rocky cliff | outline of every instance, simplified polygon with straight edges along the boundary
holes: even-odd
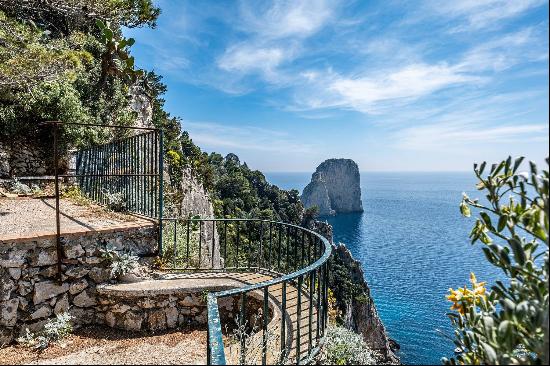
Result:
[[[352,330],[361,335],[370,348],[379,352],[383,359],[381,361],[386,364],[400,364],[399,358],[395,353],[399,348],[399,344],[389,337],[379,316],[368,284],[365,279],[361,263],[353,258],[351,253],[344,244],[339,243],[338,245],[333,245],[333,254],[329,262],[330,270],[329,287],[334,295],[337,312],[337,320],[347,328]],[[308,227],[324,236],[332,243],[332,227],[328,223],[319,221],[308,222]]]
[[[306,208],[318,206],[320,216],[331,215],[338,213],[359,212],[363,211],[361,198],[360,181],[360,176],[357,164],[352,159],[329,159],[320,164],[313,175],[310,183],[305,187],[301,197],[302,202]]]

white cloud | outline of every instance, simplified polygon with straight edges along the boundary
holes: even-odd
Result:
[[[456,66],[458,70],[475,71],[484,71],[488,70],[496,72],[502,71],[520,63],[543,60],[548,57],[547,47],[545,47],[545,36],[541,35],[539,29],[529,27],[516,32],[505,35],[477,45],[465,53],[460,63]]]
[[[413,64],[391,70],[378,70],[376,74],[365,76],[342,76],[329,71],[322,74],[318,72],[308,72],[303,74],[303,78],[309,82],[310,86],[296,96],[297,108],[309,109],[330,108],[336,107],[356,110],[364,113],[375,114],[390,111],[396,106],[409,103],[417,99],[447,88],[460,84],[482,82],[483,78],[459,72],[452,66],[443,63],[434,65],[424,64]]]
[[[241,3],[240,16],[242,23],[238,27],[246,33],[247,37],[240,42],[229,45],[221,56],[217,58],[216,64],[220,70],[230,73],[237,73],[243,76],[250,74],[259,74],[267,81],[273,84],[283,83],[288,77],[278,69],[285,64],[292,61],[301,56],[301,43],[308,37],[319,31],[332,19],[335,2],[301,0],[299,1],[278,1],[258,6],[252,6],[248,3]]]
[[[308,37],[322,28],[325,24],[331,20],[336,1],[314,0],[288,0],[286,1],[277,1],[267,6],[258,6],[259,3],[252,4],[248,2],[242,3],[241,10],[241,15],[244,22],[242,28],[247,31],[258,35],[262,38],[275,39],[279,39],[289,37]]]
[[[329,90],[336,92],[342,99],[343,104],[351,106],[355,109],[367,112],[376,110],[377,104],[392,101],[410,101],[457,84],[478,81],[478,78],[458,73],[451,67],[445,64],[434,65],[420,64],[413,64],[386,74],[382,72],[379,76],[372,78],[368,77],[362,78],[343,78],[336,80],[329,86]]]
[[[256,127],[251,125],[239,125],[242,127],[232,127],[217,123],[209,122],[183,121],[182,126],[184,130],[188,131],[194,142],[207,149],[229,149],[268,152],[303,153],[312,153],[313,147],[297,139],[293,138],[286,133],[278,131]]]
[[[402,149],[413,150],[422,150],[435,151],[443,149],[451,149],[458,148],[463,150],[469,145],[473,144],[478,145],[513,143],[528,143],[533,142],[548,141],[548,124],[534,124],[512,125],[496,126],[490,127],[467,123],[459,123],[443,124],[439,123],[435,124],[408,128],[400,131],[394,135],[394,142],[396,146]]]
[[[548,45],[542,25],[534,27],[530,27],[482,42],[478,43],[460,56],[456,57],[454,63],[442,62],[429,63],[420,61],[412,63],[408,63],[397,55],[397,66],[375,66],[371,72],[369,64],[361,65],[356,72],[340,73],[330,68],[326,70],[313,70],[301,71],[295,82],[294,104],[286,109],[299,111],[329,108],[345,108],[368,114],[396,113],[396,109],[415,103],[420,99],[429,96],[434,97],[449,88],[456,87],[489,85],[496,75],[515,66],[548,60]],[[386,41],[374,44],[379,46],[369,48],[369,53],[381,49],[383,59],[387,56],[388,50],[386,45],[400,43]]]
[[[457,18],[466,22],[450,29],[454,32],[474,31],[479,29],[495,27],[502,21],[516,17],[529,10],[544,4],[546,0],[465,0],[461,1],[431,1],[426,5],[440,16],[452,18]]]
[[[281,78],[276,69],[284,63],[292,59],[295,53],[292,47],[283,48],[276,46],[272,47],[245,43],[241,43],[232,46],[226,50],[224,54],[217,60],[217,64],[220,69],[229,72],[240,74],[246,74],[256,72],[260,73],[268,81],[272,83],[279,83]]]

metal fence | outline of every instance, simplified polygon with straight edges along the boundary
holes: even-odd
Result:
[[[164,218],[163,223],[164,240],[163,245],[163,258],[165,267],[175,270],[240,272],[266,274],[266,280],[240,288],[208,294],[208,364],[245,364],[302,363],[312,358],[318,350],[325,333],[328,313],[328,260],[332,248],[327,239],[312,231],[292,224],[258,219],[192,219]],[[233,324],[222,323],[218,302],[227,297],[237,298],[240,304],[239,313]],[[247,305],[250,299],[261,300],[262,306],[258,310]],[[224,345],[223,333],[227,339],[233,339],[228,347]],[[239,331],[227,332],[233,327]],[[274,312],[281,314],[275,318]]]
[[[76,157],[76,172],[74,176],[77,180],[82,191],[88,197],[101,204],[116,207],[122,210],[135,213],[154,218],[161,218],[160,209],[161,197],[160,182],[162,178],[159,168],[162,160],[160,145],[160,132],[156,130],[149,130],[139,134],[110,142],[105,144],[92,146],[77,152]]]
[[[47,121],[40,125],[53,127],[53,165],[55,180],[57,261],[59,279],[61,280],[61,266],[64,259],[61,240],[60,205],[61,184],[60,179],[76,179],[83,193],[91,199],[101,204],[118,205],[123,210],[158,219],[161,227],[163,211],[163,131],[154,128],[76,123],[66,123],[59,121]],[[112,140],[111,142],[96,145],[77,151],[75,173],[60,174],[59,128],[64,125],[68,125],[92,128],[105,128],[111,130],[140,131],[136,135]],[[159,230],[159,243],[162,243],[162,230]]]

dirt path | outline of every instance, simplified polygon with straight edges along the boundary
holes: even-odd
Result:
[[[0,364],[56,364],[60,365],[81,364],[134,364],[138,365],[155,364],[206,364],[206,331],[198,330],[189,330],[165,332],[154,335],[146,335],[139,333],[123,332],[101,327],[88,327],[76,331],[61,344],[53,345],[41,352],[21,346],[11,346],[0,350]]]

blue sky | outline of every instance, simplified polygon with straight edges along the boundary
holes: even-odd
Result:
[[[548,46],[548,2],[539,0],[389,1],[192,1],[156,1],[162,10],[157,29],[125,29],[125,35],[137,38],[132,50],[139,67],[156,70],[168,86],[166,108],[171,114],[182,118],[183,127],[202,149],[222,153],[235,152],[253,168],[268,171],[312,171],[324,159],[336,157],[354,158],[362,171],[469,171],[474,161],[496,162],[509,156],[523,155],[540,163],[548,154]]]

